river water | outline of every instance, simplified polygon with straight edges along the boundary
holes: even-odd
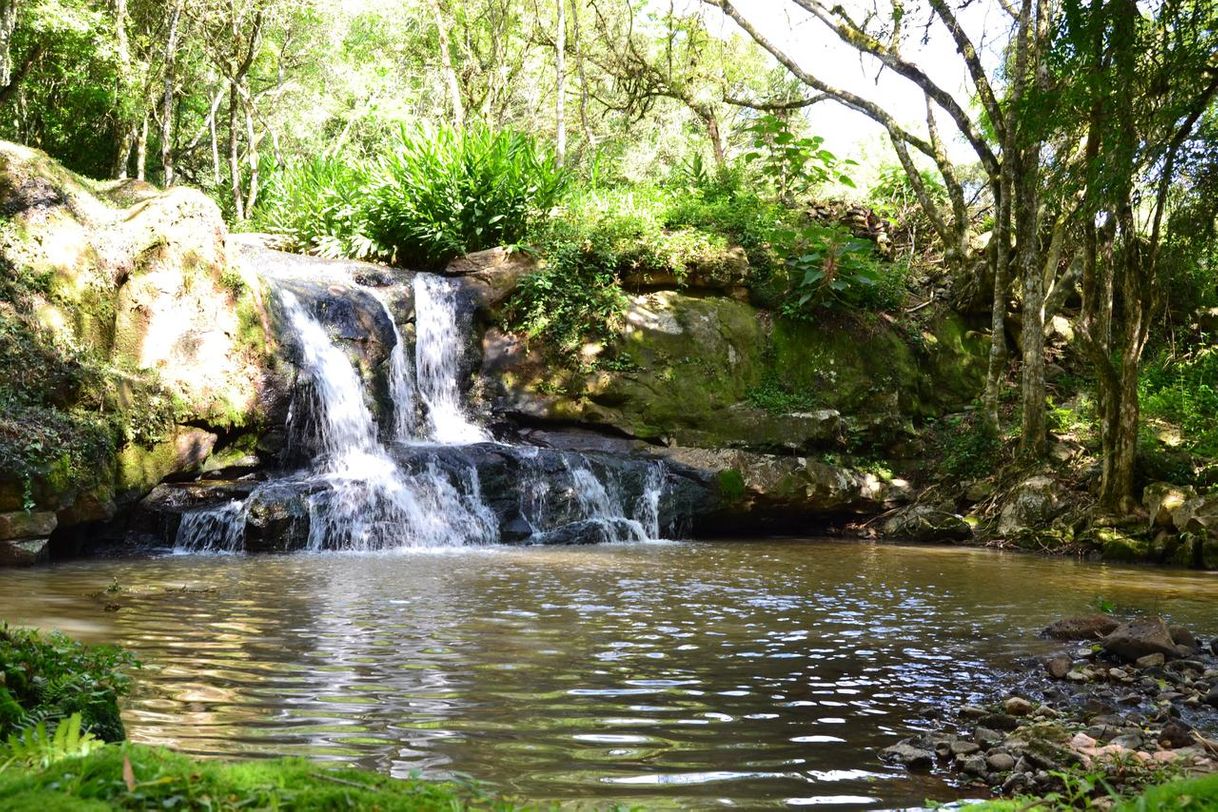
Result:
[[[881,764],[875,753],[918,727],[937,709],[972,698],[1019,657],[1046,649],[1034,632],[1062,614],[1088,611],[1098,596],[1124,610],[1162,613],[1206,635],[1218,632],[1218,578],[1211,574],[1120,568],[972,550],[801,540],[620,544],[578,548],[470,548],[388,554],[320,554],[272,557],[182,555],[140,560],[90,560],[4,574],[0,618],[130,647],[146,663],[123,713],[132,739],[201,755],[240,756],[292,754],[356,765],[396,776],[467,774],[522,798],[596,804],[614,801],[651,807],[756,808],[814,805],[878,810],[958,797],[958,792],[930,777],[914,777]]]

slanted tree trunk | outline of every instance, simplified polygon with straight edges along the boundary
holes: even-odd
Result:
[[[234,74],[229,81],[228,134],[228,155],[231,193],[234,206],[234,218],[239,222],[245,219],[244,197],[242,186],[240,158],[239,127],[240,105],[240,93],[237,79]],[[233,67],[235,75],[235,63]]]

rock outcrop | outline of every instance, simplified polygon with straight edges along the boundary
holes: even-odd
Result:
[[[7,406],[0,422],[0,512],[31,509],[56,516],[57,534],[76,525],[111,519],[120,505],[139,497],[164,478],[199,470],[215,448],[261,423],[276,395],[260,285],[228,260],[225,227],[217,206],[199,192],[183,188],[161,192],[143,183],[95,183],[69,173],[38,150],[0,142],[0,266],[6,279],[0,287],[0,316],[5,322],[0,376]]]

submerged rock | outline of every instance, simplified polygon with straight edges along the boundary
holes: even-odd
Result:
[[[1064,641],[1085,640],[1097,640],[1113,632],[1122,624],[1110,615],[1096,613],[1091,615],[1072,617],[1057,621],[1044,628],[1041,632],[1041,636],[1051,639]]]

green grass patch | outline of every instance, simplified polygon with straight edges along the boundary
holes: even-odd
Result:
[[[84,757],[60,760],[45,769],[28,771],[10,766],[0,773],[0,805],[9,812],[55,812],[59,810],[195,810],[213,812],[244,810],[382,810],[512,810],[518,806],[495,798],[473,784],[400,779],[349,769],[331,769],[299,759],[264,760],[233,763],[194,760],[167,750],[125,743],[109,745]]]

